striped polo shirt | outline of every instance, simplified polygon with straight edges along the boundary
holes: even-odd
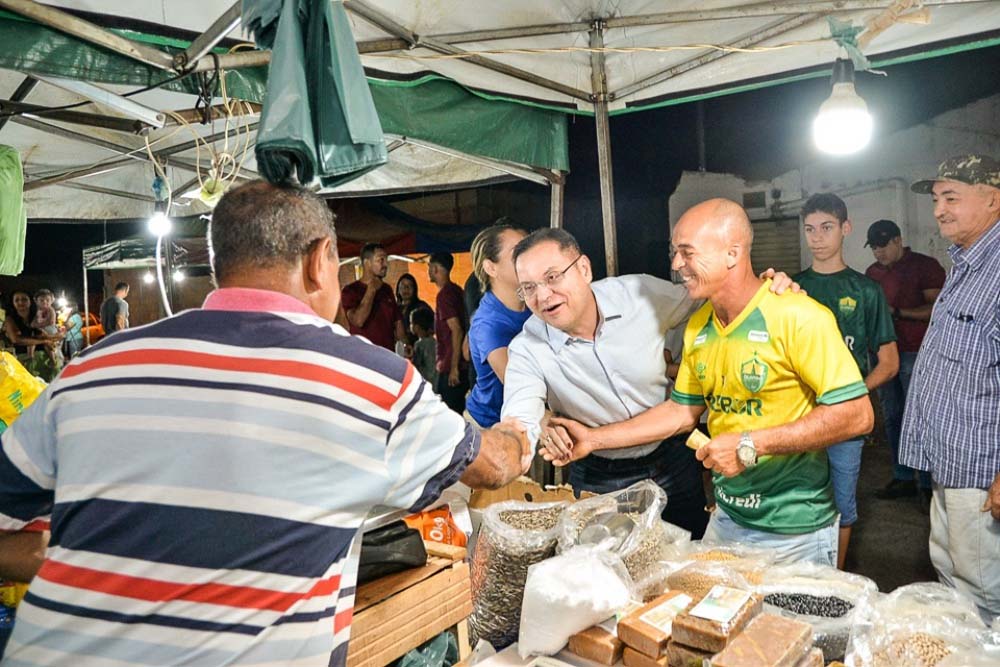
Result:
[[[0,457],[0,530],[17,530],[38,519],[51,516],[52,541],[44,563],[20,609],[3,666],[42,665],[344,665],[347,652],[358,566],[351,546],[370,507],[379,504],[419,511],[456,480],[479,451],[479,434],[442,403],[407,361],[347,333],[287,295],[248,289],[218,289],[201,308],[118,334],[82,353],[3,436]]]

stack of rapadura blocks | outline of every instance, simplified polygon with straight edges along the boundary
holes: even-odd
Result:
[[[700,601],[682,592],[670,590],[645,604],[624,611],[617,616],[573,636],[569,641],[569,651],[583,658],[606,665],[615,665],[620,661],[628,667],[824,667],[823,652],[812,646],[813,634],[811,625],[790,618],[762,612],[763,598],[743,590],[717,584]]]

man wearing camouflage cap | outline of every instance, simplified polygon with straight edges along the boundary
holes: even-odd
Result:
[[[986,155],[964,155],[948,159],[939,166],[937,177],[913,184],[913,192],[933,194],[935,218],[943,236],[954,244],[948,249],[954,264],[934,305],[929,326],[916,362],[905,412],[900,447],[900,461],[905,465],[931,472],[934,486],[931,514],[930,557],[942,581],[972,596],[986,621],[1000,614],[1000,223],[1000,162]]]

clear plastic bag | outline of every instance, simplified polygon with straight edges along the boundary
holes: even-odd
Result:
[[[807,562],[793,564],[771,567],[764,574],[761,583],[756,586],[755,591],[764,596],[765,611],[809,623],[813,628],[814,645],[822,650],[826,662],[844,659],[857,606],[865,599],[877,593],[877,585],[868,578],[844,572],[833,567]]]
[[[634,588],[623,562],[616,554],[596,546],[578,546],[560,555],[532,566],[529,570],[524,592],[517,649],[522,659],[532,655],[552,655],[564,648],[570,637],[602,621],[628,605],[634,598]]]
[[[563,502],[547,503],[529,503],[517,501],[507,501],[492,505],[485,510],[476,546],[471,559],[471,582],[473,601],[473,610],[469,620],[471,638],[473,644],[482,638],[500,650],[515,642],[517,638],[524,589],[529,567],[554,555],[558,536],[559,521],[568,503]]]
[[[693,561],[719,562],[738,572],[751,584],[756,584],[761,581],[767,568],[776,560],[773,551],[765,549],[730,543],[720,543],[701,541],[691,542],[687,552],[687,558]]]
[[[668,589],[683,592],[698,602],[707,595],[714,586],[721,586],[743,590],[751,590],[751,585],[742,574],[728,566],[728,563],[710,562],[689,562],[668,575],[666,580]]]
[[[559,553],[564,552],[579,544],[586,535],[585,531],[603,518],[616,515],[628,517],[633,525],[626,536],[615,536],[602,544],[619,555],[634,580],[642,579],[650,568],[664,556],[671,537],[682,540],[684,536],[676,532],[684,530],[662,522],[660,516],[667,502],[666,494],[658,485],[649,480],[643,480],[624,489],[579,501],[568,508],[562,518],[559,530]]]
[[[938,583],[920,583],[902,587],[888,595],[875,595],[861,600],[856,610],[845,662],[850,667],[937,667],[948,657],[965,651],[982,652],[990,633],[982,622],[973,603],[955,590]]]

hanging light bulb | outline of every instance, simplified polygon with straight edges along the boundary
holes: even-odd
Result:
[[[832,78],[832,91],[830,97],[821,105],[813,124],[813,133],[814,141],[818,149],[824,152],[836,155],[845,155],[857,152],[866,146],[870,140],[873,126],[873,121],[865,102],[857,93],[854,86],[854,69],[850,60],[837,59],[834,64]]]
[[[147,271],[143,276],[143,282],[146,284],[151,284],[155,281],[155,277],[151,272]]]
[[[184,281],[186,277],[183,271],[177,268],[173,274],[173,282],[180,283]]]
[[[148,221],[148,229],[154,236],[161,237],[169,234],[173,225],[164,211],[155,211]]]

